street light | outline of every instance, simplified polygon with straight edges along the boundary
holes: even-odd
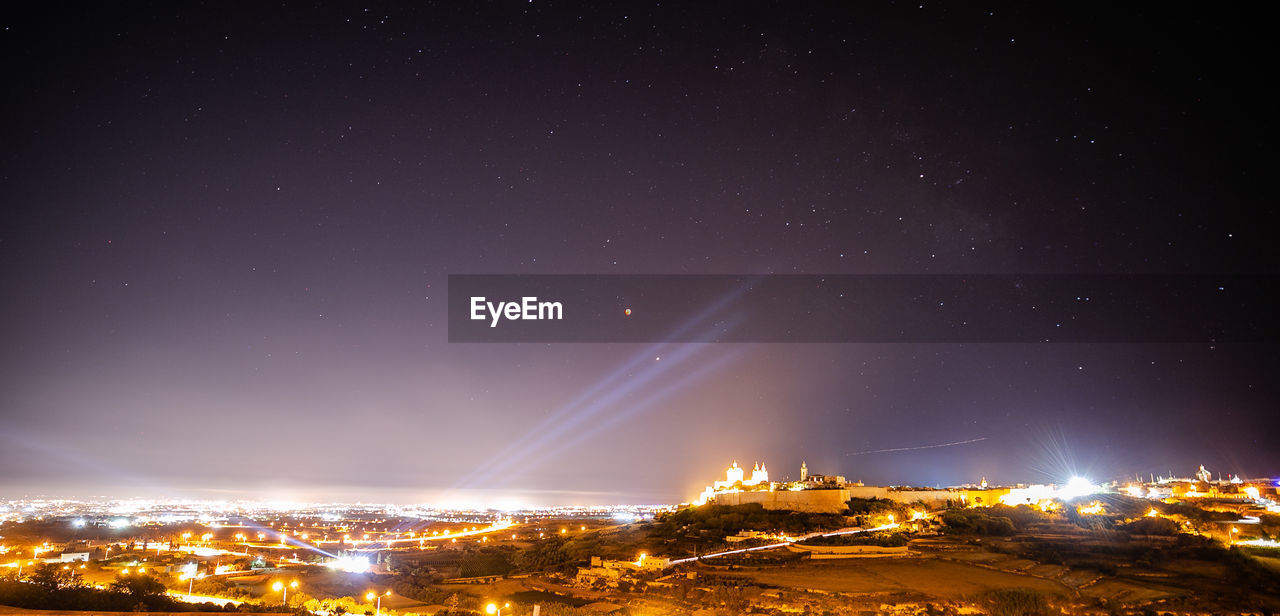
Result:
[[[492,615],[501,616],[501,610],[510,607],[510,603],[506,603],[500,607],[495,603],[488,603],[485,608],[486,613]]]
[[[280,581],[273,582],[272,589],[283,594],[281,603],[287,606],[287,593],[289,588],[297,588],[299,584],[297,580],[293,580],[287,587]]]
[[[189,581],[188,595],[193,594],[193,585],[197,570],[197,564],[193,562],[183,567],[184,575]]]
[[[380,613],[380,602],[383,595],[379,595],[373,591],[369,591],[365,596],[366,600],[372,601],[376,600],[375,616],[378,616]],[[384,593],[388,597],[391,593],[390,589]]]

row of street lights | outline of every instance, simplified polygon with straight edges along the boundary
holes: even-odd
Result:
[[[275,581],[271,587],[274,591],[282,593],[282,603],[287,606],[287,593],[290,588],[297,589],[299,585],[298,580],[293,580],[287,586],[281,581]],[[375,616],[380,616],[381,597],[386,596],[391,596],[391,591],[389,590],[381,594],[371,591],[365,595],[365,599],[369,601],[376,601],[375,608]],[[509,602],[500,606],[495,603],[490,603],[485,606],[485,613],[495,616],[501,616],[502,610],[510,608]]]
[[[287,606],[287,593],[290,588],[297,589],[299,585],[298,580],[293,580],[287,585],[280,581],[275,581],[271,587],[274,591],[282,593],[282,603]],[[390,596],[391,591],[389,590],[382,594],[379,594],[372,591],[368,592],[365,596],[366,600],[372,601],[376,601],[376,609],[375,614],[380,614],[380,604],[382,596]]]

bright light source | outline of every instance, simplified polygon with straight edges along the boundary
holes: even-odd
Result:
[[[1055,492],[1051,487],[1043,485],[1033,485],[1025,488],[1013,488],[1006,494],[1000,498],[1001,504],[1012,506],[1022,505],[1023,504],[1043,507],[1042,503],[1046,503],[1055,497]]]
[[[1075,476],[1070,479],[1067,484],[1058,490],[1058,496],[1063,499],[1067,500],[1081,496],[1092,494],[1096,491],[1096,486],[1093,485],[1091,481],[1083,477]]]
[[[329,568],[350,573],[363,573],[368,571],[371,566],[367,557],[342,556],[325,564]]]
[[[1246,545],[1264,547],[1280,547],[1280,541],[1264,539],[1257,539],[1243,540],[1235,542],[1238,545]]]

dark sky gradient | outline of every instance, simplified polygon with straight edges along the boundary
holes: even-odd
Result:
[[[4,14],[0,247],[4,338],[0,383],[0,496],[47,494],[298,498],[457,503],[649,502],[688,499],[730,461],[766,460],[777,479],[810,468],[875,483],[941,484],[1061,480],[1073,470],[1105,477],[1209,468],[1249,476],[1278,474],[1276,345],[820,345],[465,345],[446,342],[445,285],[448,273],[1277,273],[1273,218],[1274,100],[1263,95],[1271,49],[1257,16],[1185,10],[958,8],[933,4],[713,3],[576,6],[538,1],[477,6],[148,4]],[[865,452],[982,439],[971,444],[896,452]]]

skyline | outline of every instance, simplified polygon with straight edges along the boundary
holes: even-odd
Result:
[[[44,7],[2,16],[5,70],[0,275],[5,287],[0,392],[0,497],[36,492],[189,493],[404,495],[471,493],[557,498],[596,494],[616,503],[686,501],[723,462],[743,455],[879,484],[1061,481],[1074,474],[1116,478],[1199,465],[1249,478],[1280,473],[1275,342],[1171,344],[823,343],[473,344],[448,342],[447,277],[458,274],[1138,274],[1276,276],[1269,221],[1271,114],[1248,58],[1263,57],[1261,26],[1234,17],[1127,8],[1103,18],[1074,8],[780,5],[572,5],[540,1],[479,6],[179,7],[155,4],[59,10]]]
[[[5,497],[1,500],[11,506],[22,503],[63,503],[96,506],[118,504],[111,514],[164,511],[166,507],[189,506],[204,508],[215,507],[214,511],[247,507],[255,511],[335,507],[343,508],[386,507],[448,511],[530,511],[537,510],[667,508],[690,504],[701,505],[712,488],[707,487],[698,498],[690,500],[623,503],[619,501],[539,501],[537,497],[509,491],[500,493],[490,490],[459,490],[418,500],[343,498],[341,492],[326,492],[328,500],[307,499],[298,490],[286,490],[272,493],[270,497],[248,497],[233,490],[203,489],[209,496],[164,496],[88,494],[28,494]],[[1069,500],[1083,494],[1122,493],[1133,496],[1133,486],[1197,483],[1233,487],[1237,484],[1280,483],[1275,477],[1243,477],[1211,471],[1200,465],[1195,473],[1178,473],[1171,470],[1164,474],[1151,473],[1146,477],[1135,475],[1124,478],[1092,478],[1079,476],[1043,483],[1025,481],[1007,484],[991,483],[983,476],[980,482],[943,486],[939,485],[905,484],[873,487],[882,490],[990,490],[994,493],[1008,492],[1011,487],[1029,494],[1056,494]],[[546,492],[562,497],[588,498],[611,494],[564,490]],[[788,474],[775,474],[772,478],[784,485],[800,481],[799,477]],[[753,468],[767,473],[767,463],[752,462]],[[929,445],[922,448],[947,447],[972,441]],[[399,490],[377,492],[384,497],[405,491]],[[728,470],[731,474],[739,463],[733,459]],[[5,508],[3,512],[19,511]]]

